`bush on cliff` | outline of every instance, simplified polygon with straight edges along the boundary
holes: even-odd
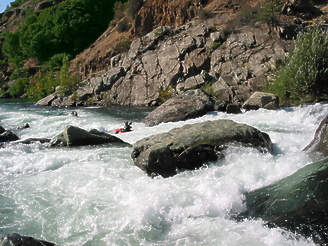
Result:
[[[324,30],[319,26],[315,26],[304,33],[299,34],[295,42],[295,47],[292,53],[291,53],[282,67],[278,72],[275,80],[269,84],[269,90],[280,97],[283,101],[294,104],[308,101],[312,101],[319,97],[327,95],[328,91],[328,31]]]

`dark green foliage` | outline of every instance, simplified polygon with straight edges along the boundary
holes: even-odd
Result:
[[[114,46],[114,50],[119,53],[122,53],[128,51],[130,47],[131,43],[131,41],[127,38],[121,40]]]
[[[50,58],[59,53],[65,53],[73,57],[91,44],[107,27],[114,14],[113,9],[115,2],[106,0],[99,0],[95,1],[89,0],[72,0],[62,2],[59,4],[41,11],[38,15],[34,14],[27,17],[25,23],[14,33],[9,33],[5,34],[4,51],[5,55],[8,56],[10,62],[15,63],[18,67],[21,61],[29,57],[35,57],[42,63],[49,61]]]
[[[10,3],[10,7],[13,8],[13,7],[17,7],[28,1],[29,0],[15,0],[16,1],[13,1]]]
[[[130,27],[130,25],[127,19],[125,18],[123,19],[117,23],[117,25],[116,30],[120,33],[121,33],[128,30]]]
[[[125,12],[128,8],[128,4],[130,4],[126,1],[117,1],[114,5],[114,14],[115,12],[114,18],[118,20],[122,18],[123,16],[124,18],[124,10]]]
[[[281,9],[282,3],[282,1],[280,0],[265,0],[264,7],[263,5],[262,11],[259,12],[259,19],[272,25],[276,24],[278,21],[278,15]]]
[[[133,19],[135,18],[135,16],[142,5],[143,4],[143,0],[129,0],[128,2],[127,15]]]
[[[0,59],[11,64],[12,71],[11,81],[14,81],[10,90],[10,94],[14,96],[18,96],[24,93],[30,96],[37,97],[42,97],[53,92],[53,87],[61,85],[64,94],[67,94],[75,90],[78,79],[71,76],[68,71],[68,61],[93,43],[107,28],[114,15],[114,5],[118,0],[67,0],[36,13],[30,7],[24,10],[25,19],[24,24],[20,26],[14,33],[8,32],[2,34],[1,44],[2,52],[5,56]],[[39,71],[36,75],[26,74],[22,68],[27,59],[32,58],[36,58],[39,63]],[[16,0],[10,7],[16,7],[26,2],[26,0]],[[66,73],[62,72],[64,68]]]
[[[324,30],[319,26],[310,29],[305,33],[298,34],[295,44],[295,48],[288,58],[286,62],[278,72],[276,80],[270,83],[269,90],[279,96],[281,99],[296,103],[308,100],[313,100],[318,97],[327,95],[328,91],[328,32]]]

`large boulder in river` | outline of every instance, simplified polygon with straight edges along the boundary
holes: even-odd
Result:
[[[168,132],[155,135],[140,140],[134,144],[131,155],[134,161],[134,164],[143,170],[149,175],[160,175],[164,177],[174,176],[177,172],[185,170],[193,170],[198,168],[208,161],[214,161],[223,155],[222,150],[225,145],[236,142],[244,145],[251,146],[264,150],[272,151],[272,144],[269,136],[265,133],[260,131],[253,127],[243,124],[237,123],[231,120],[216,120],[184,126],[180,128],[173,129]]]
[[[89,145],[93,145],[109,143],[118,143],[130,145],[119,138],[115,136],[93,129],[89,131],[73,126],[65,126],[64,131],[55,137],[51,139],[50,144],[50,146],[70,146],[68,147],[74,146]]]
[[[188,119],[195,118],[201,116],[205,114],[209,111],[214,110],[214,106],[215,102],[212,97],[202,90],[199,89],[195,90],[190,90],[183,93],[182,95],[171,98],[153,111],[145,118],[145,123],[150,126],[157,125],[164,122],[175,122]]]
[[[56,246],[56,244],[42,240],[39,240],[32,237],[26,236],[22,236],[16,233],[12,233],[14,234],[8,234],[4,236],[0,237],[0,246]]]
[[[241,216],[251,218],[261,218],[270,224],[285,228],[302,234],[306,236],[312,236],[322,245],[326,245],[328,242],[327,228],[328,224],[327,216],[328,212],[328,198],[327,194],[328,188],[328,157],[318,162],[305,166],[290,176],[283,179],[273,184],[263,188],[249,192],[245,195],[247,211]]]
[[[256,110],[260,108],[271,109],[275,109],[279,108],[279,98],[275,95],[270,93],[260,92],[259,93],[258,91],[251,95],[251,96],[243,105],[242,107],[247,110]]]
[[[324,156],[328,156],[328,127],[327,129],[328,121],[328,114],[321,122],[315,133],[315,135],[313,139],[304,149],[304,151],[314,152],[316,151],[322,153]]]

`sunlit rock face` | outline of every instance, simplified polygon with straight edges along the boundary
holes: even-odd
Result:
[[[287,55],[288,45],[280,39],[278,34],[270,31],[267,25],[263,24],[255,27],[243,27],[238,32],[225,35],[224,25],[219,28],[214,28],[214,23],[219,23],[225,17],[221,18],[207,24],[196,20],[177,28],[170,26],[159,27],[144,36],[133,40],[128,51],[111,58],[110,64],[107,68],[108,70],[99,75],[82,81],[81,85],[76,94],[65,97],[57,95],[58,100],[48,100],[43,104],[55,106],[74,105],[88,105],[92,104],[105,105],[146,106],[158,106],[161,102],[161,97],[164,93],[169,91],[171,96],[181,95],[186,91],[192,89],[205,89],[224,105],[235,104],[240,106],[256,91],[261,90],[266,83],[269,72],[275,68],[275,60],[284,59]]]
[[[157,125],[164,122],[173,122],[195,118],[201,116],[205,114],[209,111],[214,109],[215,100],[209,95],[205,92],[200,90],[189,90],[191,91],[186,91],[183,95],[174,97],[170,99],[150,113],[145,119],[145,124],[152,126]]]
[[[200,167],[205,163],[209,161],[214,161],[223,156],[222,150],[227,144],[236,143],[243,145],[255,147],[264,150],[271,151],[272,145],[270,138],[266,133],[260,131],[253,127],[243,124],[237,123],[231,120],[217,120],[215,121],[208,121],[173,129],[168,132],[155,135],[140,140],[133,145],[132,153],[132,157],[136,166],[140,168],[150,175],[160,175],[164,177],[172,176],[183,170],[193,170]]]

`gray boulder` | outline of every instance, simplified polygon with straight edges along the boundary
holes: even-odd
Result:
[[[117,143],[130,145],[119,138],[115,136],[93,129],[89,131],[73,126],[65,126],[64,131],[55,137],[51,139],[50,144],[51,147],[58,146],[67,146],[69,147],[74,146],[89,145],[93,145],[109,143]]]
[[[243,105],[242,107],[247,110],[256,110],[260,108],[271,109],[275,109],[279,108],[279,98],[275,95],[270,93],[260,92],[255,92]]]
[[[14,234],[8,234],[4,236],[0,237],[0,246],[56,246],[56,244],[49,242],[41,240],[36,239],[32,237],[24,236],[22,236],[16,233],[12,233]]]
[[[328,157],[318,162],[305,166],[290,176],[283,179],[269,186],[253,191],[246,193],[246,198],[245,202],[248,210],[240,216],[250,218],[261,218],[270,224],[288,229],[302,234],[306,236],[314,236],[314,240],[323,245],[328,244],[328,237],[326,229],[328,225],[327,217],[328,211],[328,198],[327,194],[328,186]]]
[[[41,106],[50,106],[55,99],[57,99],[57,95],[54,93],[52,94],[51,94],[46,97],[39,100],[36,104],[36,105]]]
[[[214,110],[214,106],[215,102],[212,97],[202,90],[199,89],[195,90],[190,90],[183,93],[182,95],[173,97],[164,103],[149,114],[145,119],[145,123],[150,126],[157,125],[164,122],[175,122],[189,119],[199,117],[205,114],[209,111]]]
[[[325,156],[328,156],[328,131],[327,127],[328,121],[328,114],[321,122],[315,133],[315,135],[313,139],[304,149],[304,151],[315,152],[317,152],[316,151],[321,153]]]
[[[6,131],[0,134],[0,142],[6,142],[15,141],[19,139],[19,137],[17,135],[10,131]]]
[[[221,150],[225,145],[236,142],[243,145],[252,146],[263,150],[272,151],[272,144],[269,136],[265,133],[260,131],[253,127],[244,124],[240,124],[230,120],[216,120],[184,126],[180,128],[173,129],[168,132],[155,135],[140,140],[134,144],[131,155],[134,161],[134,164],[146,172],[149,176],[159,175],[166,177],[172,176],[183,170],[193,170],[198,168],[208,161],[214,161],[223,155]]]

